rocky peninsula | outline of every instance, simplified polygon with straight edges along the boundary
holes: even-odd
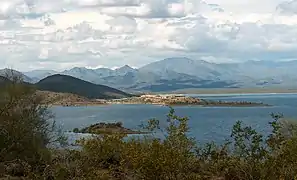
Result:
[[[96,123],[82,129],[75,128],[73,131],[75,133],[81,133],[98,134],[127,134],[125,135],[132,134],[146,134],[146,132],[137,131],[133,130],[123,127],[122,123],[121,122],[113,123],[106,123],[100,122],[102,123]]]
[[[257,102],[239,101],[215,101],[202,99],[195,97],[190,97],[183,95],[176,95],[170,94],[168,95],[142,95],[138,97],[125,98],[121,99],[116,99],[108,101],[106,102],[109,104],[149,104],[173,106],[188,105],[209,106],[223,106],[242,107],[265,106],[270,106],[267,104]]]

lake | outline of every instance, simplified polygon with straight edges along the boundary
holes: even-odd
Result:
[[[268,124],[272,119],[270,115],[272,113],[283,113],[286,118],[297,119],[297,94],[224,94],[208,95],[188,95],[193,96],[202,97],[206,99],[232,101],[246,101],[261,102],[269,104],[274,106],[268,107],[210,107],[186,106],[174,107],[178,116],[187,116],[190,118],[189,123],[191,130],[190,135],[196,138],[199,142],[204,143],[210,141],[214,141],[219,143],[230,137],[231,130],[236,121],[241,120],[247,125],[250,125],[256,129],[266,134],[270,132],[270,128]],[[99,122],[123,122],[123,125],[128,128],[139,129],[139,126],[147,120],[152,118],[156,118],[160,120],[166,120],[166,115],[169,111],[168,107],[153,105],[119,105],[94,106],[84,107],[53,107],[52,110],[55,114],[57,123],[61,125],[66,132],[76,127],[80,128]]]

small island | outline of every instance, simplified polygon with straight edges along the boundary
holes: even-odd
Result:
[[[99,123],[93,124],[80,130],[80,129],[77,128],[73,129],[73,132],[76,133],[81,133],[98,134],[122,134],[126,135],[133,134],[147,134],[147,132],[143,132],[135,130],[133,130],[123,127],[122,123],[121,122],[113,123],[106,123],[103,122]]]
[[[270,106],[270,105],[259,102],[237,101],[217,101],[201,99],[196,97],[190,97],[183,95],[178,95],[170,94],[168,95],[142,95],[138,97],[134,97],[118,99],[115,99],[107,101],[107,103],[112,104],[151,104],[169,106],[193,105],[202,106],[219,106],[244,107],[265,106]]]

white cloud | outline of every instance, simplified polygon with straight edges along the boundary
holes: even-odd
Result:
[[[297,14],[297,2],[296,0],[292,0],[290,1],[286,1],[281,3],[277,6],[277,10],[281,13],[287,15],[292,15]]]
[[[133,66],[140,66],[153,61],[172,56],[186,56],[191,58],[208,60],[213,62],[240,61],[255,59],[260,60],[271,60],[296,59],[297,41],[297,1],[271,0],[243,0],[239,1],[233,0],[128,0],[8,0],[0,0],[0,52],[2,56],[0,62],[0,68],[11,67],[22,70],[27,70],[39,68],[52,69],[63,69],[75,66],[98,67],[116,67],[126,64]]]

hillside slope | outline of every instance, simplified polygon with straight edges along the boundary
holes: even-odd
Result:
[[[130,97],[131,95],[122,91],[107,86],[101,85],[97,85],[71,76],[56,74],[58,75],[53,75],[45,78],[35,84],[38,89],[44,91],[48,91],[66,93],[71,93],[86,97],[92,99],[94,98],[99,99],[106,99],[119,98]]]
[[[43,101],[43,103],[53,105],[71,106],[76,105],[91,105],[95,102],[89,99],[75,94],[67,93],[61,93],[46,91],[36,91],[36,93],[37,95],[42,97]],[[97,102],[97,104],[100,104],[100,102]]]

